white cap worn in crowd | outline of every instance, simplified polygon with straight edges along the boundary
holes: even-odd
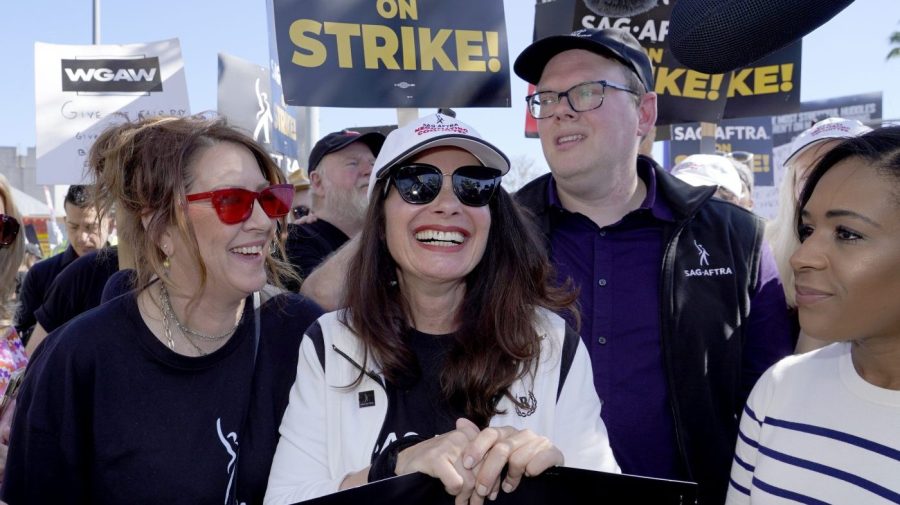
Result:
[[[812,126],[804,131],[792,141],[789,154],[783,164],[786,165],[808,147],[815,143],[835,139],[844,139],[858,136],[873,130],[857,120],[850,120],[838,117],[831,117],[817,122]]]
[[[694,186],[719,186],[734,194],[738,198],[742,197],[743,187],[740,176],[731,161],[720,155],[702,154],[697,154],[689,156],[673,167],[671,174],[685,182]]]
[[[475,129],[453,117],[438,113],[422,117],[391,132],[387,137],[377,157],[370,176],[368,191],[370,198],[376,181],[387,176],[391,168],[425,150],[436,147],[449,146],[461,148],[476,157],[484,166],[499,169],[503,176],[510,170],[510,162],[506,155],[497,148],[483,139]]]

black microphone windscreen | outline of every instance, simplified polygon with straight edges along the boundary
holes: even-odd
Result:
[[[746,66],[775,51],[801,38],[829,20],[850,4],[854,0],[678,0],[672,11],[668,36],[670,49],[677,60],[686,66],[698,71],[710,74],[724,73]]]
[[[600,16],[617,17],[628,17],[637,15],[648,11],[657,5],[658,0],[583,0],[586,7],[592,12]]]

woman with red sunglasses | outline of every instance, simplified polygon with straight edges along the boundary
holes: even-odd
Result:
[[[105,215],[115,204],[121,240],[131,244],[136,266],[130,290],[75,319],[51,334],[36,355],[19,397],[19,415],[15,418],[3,499],[9,503],[261,503],[278,435],[277,430],[296,368],[297,352],[304,329],[322,312],[314,303],[276,288],[291,272],[273,253],[284,254],[275,230],[289,210],[294,190],[260,145],[220,121],[193,117],[160,117],[115,126],[102,133],[91,149],[90,168],[96,183],[97,208]]]
[[[351,263],[345,291],[347,309],[326,314],[307,330],[269,481],[266,504],[290,504],[396,475],[420,472],[437,478],[458,503],[477,504],[515,490],[524,476],[534,476],[555,465],[617,472],[593,383],[590,361],[580,337],[554,311],[573,310],[573,292],[555,286],[554,277],[541,243],[507,193],[500,186],[500,177],[510,169],[507,157],[456,118],[440,114],[424,117],[389,134],[370,175],[370,202],[357,251]]]

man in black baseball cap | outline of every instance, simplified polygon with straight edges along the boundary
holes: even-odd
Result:
[[[367,190],[369,177],[374,161],[386,137],[378,132],[360,133],[349,129],[330,133],[316,143],[310,154],[308,169],[312,198],[311,210],[315,217],[302,224],[293,223],[289,225],[286,246],[288,259],[303,279],[327,257],[360,231],[367,207]],[[288,286],[295,289],[300,286]]]
[[[308,173],[315,171],[318,166],[326,155],[339,151],[353,143],[360,142],[367,145],[374,157],[379,152],[385,138],[383,134],[376,132],[361,133],[353,130],[344,129],[340,131],[330,133],[321,139],[316,143],[311,151],[308,163]]]
[[[586,30],[536,41],[519,55],[513,68],[521,78],[536,85],[536,93],[527,97],[529,113],[537,120],[539,136],[551,173],[536,179],[517,192],[517,201],[530,209],[545,235],[561,280],[570,277],[579,288],[581,334],[593,363],[594,383],[603,404],[602,414],[615,456],[624,473],[699,482],[700,504],[724,503],[740,415],[751,386],[766,368],[793,350],[790,325],[774,259],[761,239],[763,222],[757,217],[731,204],[712,199],[715,188],[690,186],[672,177],[649,157],[639,155],[639,146],[656,122],[657,102],[650,59],[629,31],[613,29]]]
[[[532,84],[537,84],[545,67],[551,58],[562,52],[575,49],[580,49],[592,52],[605,57],[614,59],[622,63],[635,74],[640,81],[643,91],[653,91],[653,72],[649,57],[637,40],[626,31],[618,29],[605,29],[601,30],[581,29],[569,35],[550,36],[540,40],[527,47],[515,61],[514,70],[521,78]]]

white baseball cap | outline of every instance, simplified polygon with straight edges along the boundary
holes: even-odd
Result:
[[[723,156],[707,154],[696,154],[689,156],[673,167],[671,174],[685,182],[694,186],[719,186],[727,190],[740,198],[743,192],[743,186],[737,170],[731,162]]]
[[[509,170],[510,166],[509,158],[496,147],[484,140],[475,129],[453,117],[439,113],[419,118],[413,122],[390,132],[385,141],[377,157],[370,176],[368,191],[370,197],[376,182],[387,176],[391,168],[425,150],[436,147],[449,146],[461,148],[476,157],[484,166],[499,169],[504,176]]]
[[[873,130],[857,120],[850,120],[838,117],[831,117],[815,123],[815,124],[803,132],[792,141],[790,149],[790,153],[783,163],[785,166],[795,157],[808,147],[815,143],[833,139],[841,139],[855,137]]]

